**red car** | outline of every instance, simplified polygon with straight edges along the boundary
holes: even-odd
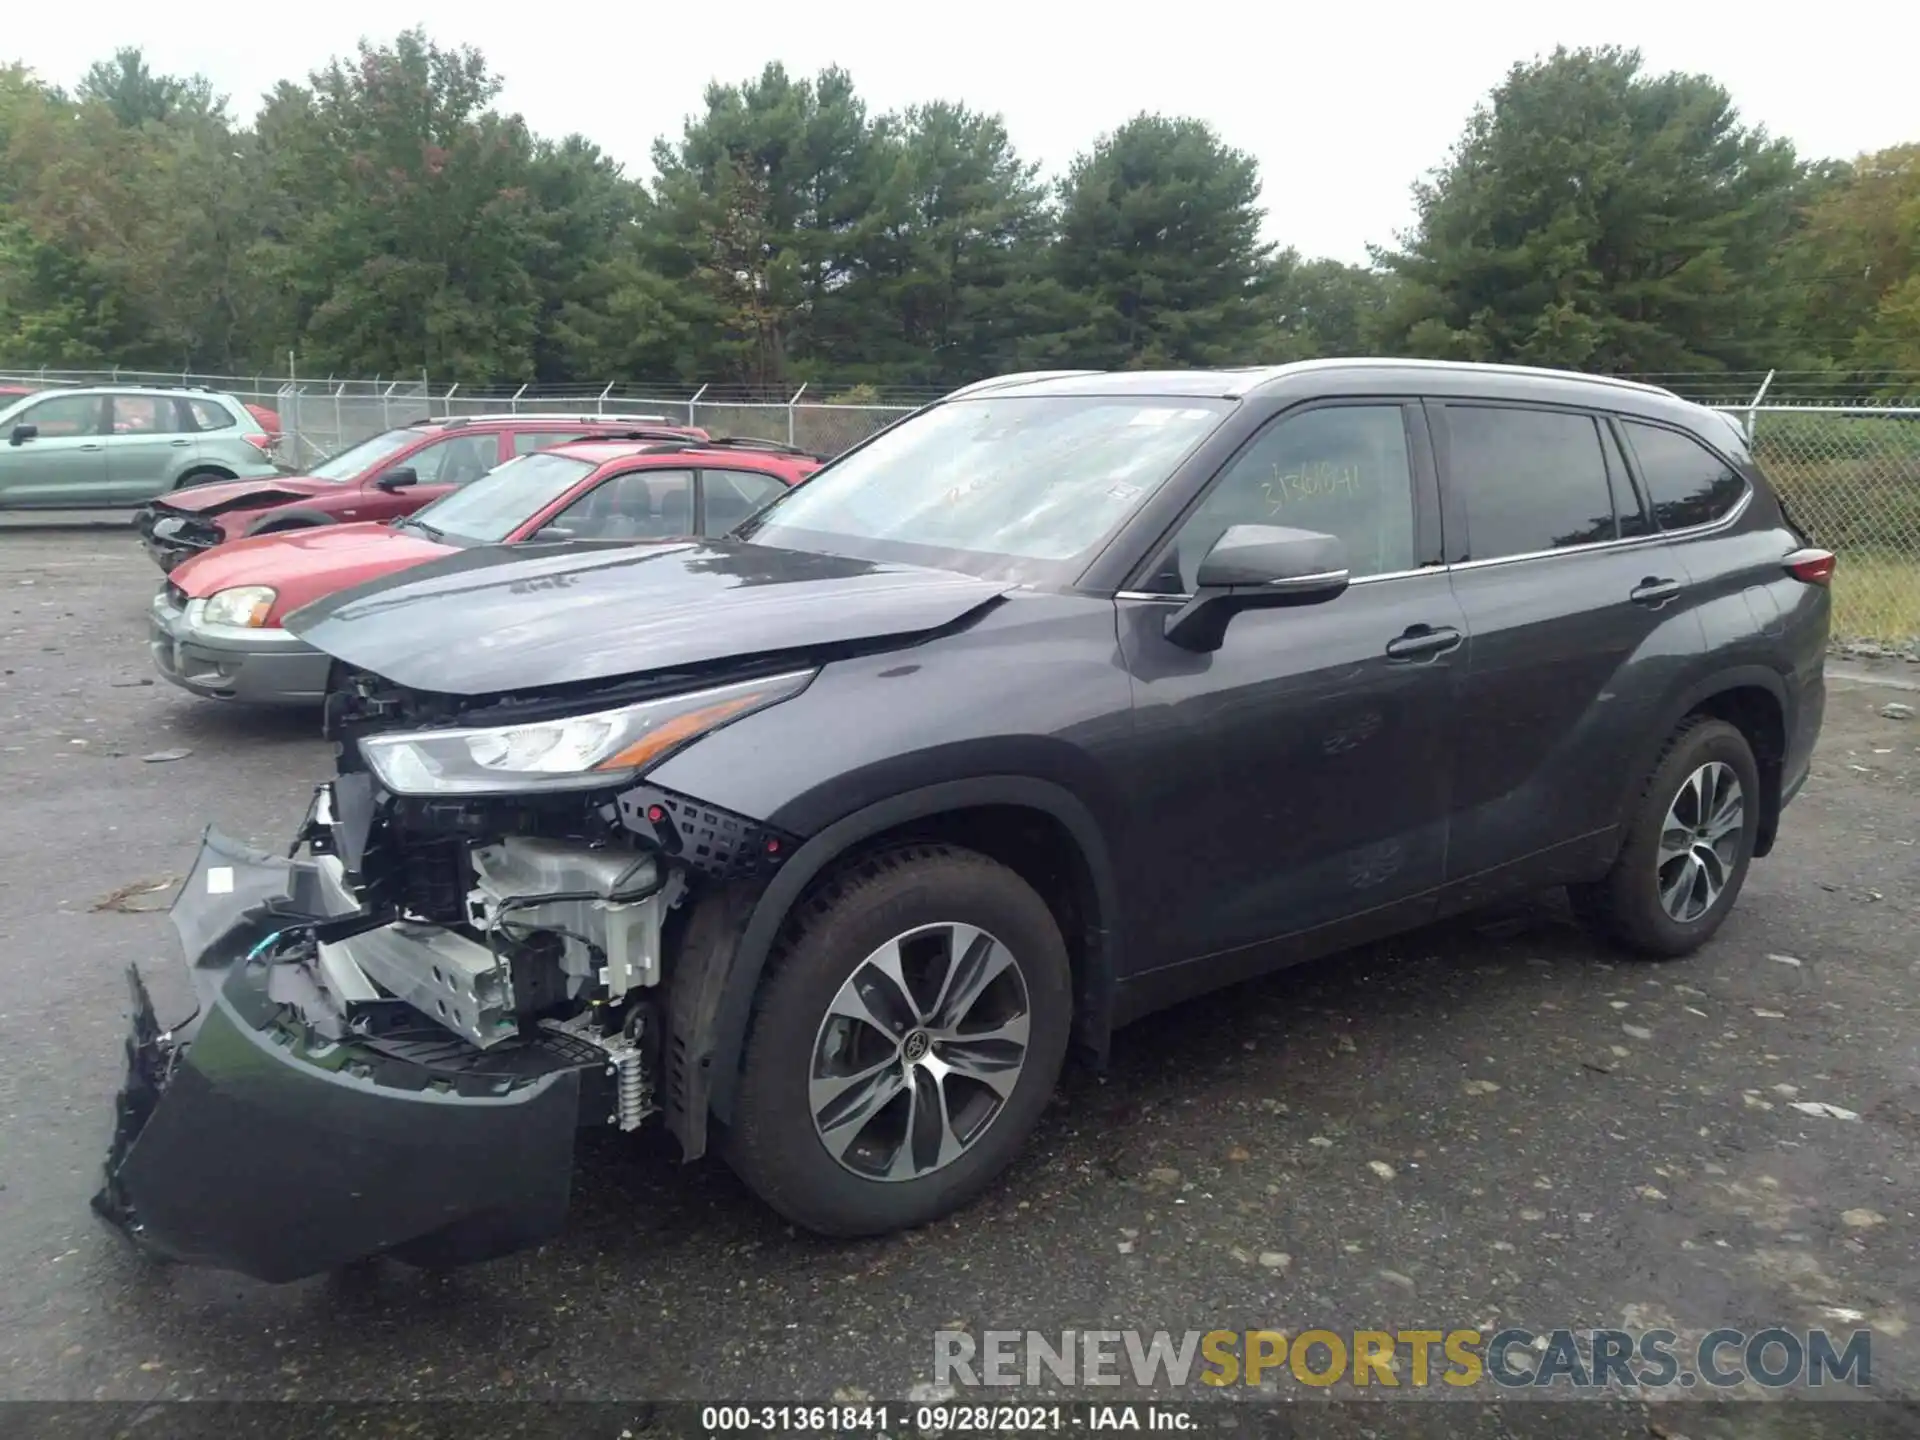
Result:
[[[412,514],[386,523],[351,523],[243,538],[189,559],[174,570],[151,606],[150,647],[161,676],[185,689],[208,698],[268,704],[314,704],[325,696],[331,661],[281,628],[285,615],[325,595],[474,546],[504,543],[629,542],[726,533],[821,466],[817,457],[766,442],[651,442],[586,440],[519,457]]]
[[[672,424],[660,416],[524,415],[429,419],[383,432],[335,454],[307,475],[207,484],[173,492],[144,506],[135,516],[135,527],[150,555],[169,572],[189,557],[240,536],[348,522],[391,519],[410,513],[517,456],[591,436],[624,436],[638,439],[707,440],[706,430]]]

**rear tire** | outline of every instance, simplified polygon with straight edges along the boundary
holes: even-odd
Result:
[[[758,995],[725,1156],[760,1198],[794,1222],[823,1235],[847,1237],[885,1233],[930,1222],[960,1207],[1001,1174],[1027,1140],[1054,1089],[1067,1048],[1072,1010],[1071,966],[1058,928],[1045,903],[1017,874],[976,853],[941,845],[918,845],[882,853],[847,868],[798,907],[779,941]]]
[[[1629,817],[1625,838],[1610,873],[1598,883],[1568,887],[1576,914],[1605,937],[1641,956],[1675,959],[1691,953],[1712,937],[1734,907],[1750,866],[1758,830],[1762,796],[1757,765],[1746,737],[1733,724],[1697,715],[1684,722],[1671,736]]]

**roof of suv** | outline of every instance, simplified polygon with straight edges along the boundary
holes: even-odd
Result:
[[[1445,393],[1594,403],[1596,392],[1603,392],[1610,406],[1653,414],[1712,413],[1660,387],[1628,379],[1535,367],[1389,357],[1350,357],[1309,360],[1271,366],[1213,370],[1028,372],[984,380],[951,393],[947,399],[995,395],[1129,395],[1236,399],[1294,392],[1302,398],[1343,383],[1363,382],[1366,389],[1379,391],[1404,386]]]

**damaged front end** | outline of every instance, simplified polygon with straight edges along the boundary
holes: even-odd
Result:
[[[686,802],[625,777],[543,793],[399,794],[357,761],[356,735],[403,728],[431,736],[484,734],[362,687],[336,780],[320,788],[290,858],[254,851],[210,830],[170,915],[192,970],[199,1006],[189,1022],[164,1031],[136,971],[125,1083],[97,1210],[154,1255],[279,1282],[312,1275],[376,1253],[439,1267],[492,1258],[551,1238],[565,1223],[577,1127],[637,1128],[655,1108],[668,949],[689,884],[777,862],[785,842],[708,814],[696,839]]]

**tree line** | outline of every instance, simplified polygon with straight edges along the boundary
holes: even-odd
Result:
[[[1018,368],[1258,364],[1328,354],[1375,353],[1522,362],[1627,374],[1806,369],[1862,378],[1920,369],[1920,144],[1842,162],[1808,158],[1740,118],[1730,95],[1707,76],[1649,73],[1630,49],[1567,50],[1512,67],[1435,170],[1415,186],[1415,222],[1364,266],[1306,257],[1269,241],[1257,163],[1198,119],[1141,114],[1102,137],[1048,183],[996,117],[947,100],[873,115],[842,69],[797,78],[775,63],[745,83],[709,85],[702,111],[653,147],[653,176],[632,178],[586,137],[542,138],[496,106],[501,83],[477,50],[438,45],[417,29],[276,87],[247,123],[202,78],[159,75],[131,48],[95,65],[70,92],[15,66],[0,69],[0,363],[246,372],[279,369],[293,348],[303,370],[495,383],[668,379],[832,388],[947,385]],[[1311,197],[1269,196],[1284,232],[1285,206]]]

